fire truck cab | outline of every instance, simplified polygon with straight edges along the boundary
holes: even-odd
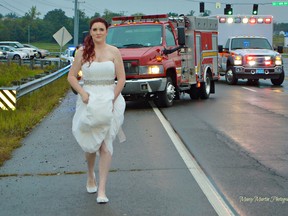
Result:
[[[158,105],[164,107],[172,106],[175,99],[180,99],[180,93],[188,93],[191,99],[208,99],[211,93],[215,93],[215,81],[219,79],[217,68],[218,61],[217,44],[217,20],[213,18],[196,17],[192,16],[188,17],[169,18],[165,13],[158,15],[130,16],[116,17],[112,18],[112,24],[109,28],[109,33],[107,37],[107,43],[118,47],[121,53],[124,64],[126,76],[126,83],[122,93],[126,100],[134,100],[143,97],[147,99],[153,98]]]

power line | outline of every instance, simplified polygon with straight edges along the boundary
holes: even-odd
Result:
[[[1,4],[0,5],[1,6],[6,9],[14,13],[16,13],[10,9],[6,7]]]
[[[25,15],[25,12],[17,8],[16,8],[13,6],[9,4],[5,1],[2,2],[4,3],[10,7],[15,8],[13,10],[9,8],[8,7],[3,5],[4,4],[0,4],[0,6],[1,6],[9,11],[11,11],[11,13],[14,13],[18,16],[24,16],[15,11],[15,9],[20,11],[24,13]]]
[[[61,6],[59,5],[50,3],[45,0],[41,0],[37,2],[37,3],[44,5],[49,6],[55,9],[58,8],[63,9],[61,8],[66,9],[68,9],[73,10],[73,7],[65,7],[64,5],[64,8],[62,4]],[[34,2],[34,0],[30,0],[33,2]]]
[[[15,9],[23,13],[24,15],[26,12],[18,8],[17,8],[10,4],[5,1],[3,1],[4,3],[10,7]]]
[[[96,12],[101,13],[97,11],[92,9],[93,8],[95,8],[95,6],[93,6],[89,3],[85,2],[85,4],[83,4],[83,8],[86,10],[90,11],[93,15],[94,15]]]

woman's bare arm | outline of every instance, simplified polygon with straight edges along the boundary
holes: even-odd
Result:
[[[77,79],[78,72],[81,70],[82,60],[82,56],[83,50],[81,49],[79,49],[75,57],[69,72],[68,74],[68,78],[67,79],[73,89],[78,92],[81,96],[84,103],[88,103],[89,96],[87,92],[82,88]]]
[[[116,74],[117,80],[117,84],[114,91],[114,102],[120,94],[125,85],[126,79],[125,71],[123,62],[122,57],[119,50],[115,47],[113,51],[114,53],[115,72]]]

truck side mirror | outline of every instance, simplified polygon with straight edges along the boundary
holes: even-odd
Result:
[[[218,45],[218,52],[223,52],[223,45]]]
[[[184,46],[185,44],[185,28],[184,26],[180,26],[177,28],[178,32],[178,43],[180,46]]]

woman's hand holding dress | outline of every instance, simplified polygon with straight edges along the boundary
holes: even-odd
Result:
[[[81,94],[81,96],[83,103],[88,104],[89,99],[89,95],[85,90],[85,92]]]

